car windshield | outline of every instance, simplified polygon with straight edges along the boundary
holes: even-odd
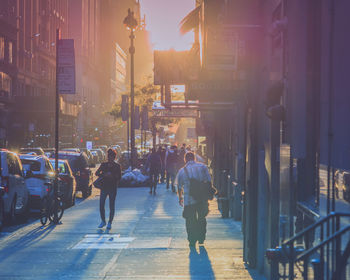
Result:
[[[66,167],[65,169],[65,164],[63,162],[59,162],[58,164],[59,168],[59,173],[66,174],[67,172]],[[52,165],[55,170],[55,160],[50,160],[50,162]]]
[[[64,159],[68,160],[70,166],[73,172],[76,172],[80,170],[88,167],[88,162],[85,156],[83,155],[62,154],[61,154],[59,154],[59,159]]]
[[[26,171],[39,172],[41,169],[41,163],[38,161],[25,159],[21,159],[21,160],[23,167]]]
[[[35,153],[37,155],[44,155],[44,153],[42,149],[38,148],[21,148],[20,151],[20,153],[25,154],[31,153]]]

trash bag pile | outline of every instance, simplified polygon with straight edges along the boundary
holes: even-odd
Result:
[[[130,166],[129,168],[125,170],[120,182],[120,187],[145,187],[149,186],[150,178],[149,176],[143,174],[140,169],[133,169],[132,171]]]

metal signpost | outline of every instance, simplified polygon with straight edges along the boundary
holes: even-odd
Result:
[[[55,169],[54,192],[54,224],[59,222],[57,213],[58,199],[57,201],[58,189],[58,176],[59,172],[58,163],[59,139],[59,119],[60,101],[59,94],[75,94],[75,67],[74,44],[74,39],[60,39],[60,31],[61,30],[57,29],[56,34],[56,89],[55,124]]]

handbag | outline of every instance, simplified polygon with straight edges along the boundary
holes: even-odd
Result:
[[[203,201],[212,200],[217,191],[212,185],[210,181],[201,181],[194,178],[190,178],[186,167],[184,167],[184,170],[188,179],[190,183],[189,190],[189,195],[193,197],[196,201]]]
[[[103,177],[101,176],[97,178],[93,183],[94,187],[101,190],[103,188],[104,182]]]

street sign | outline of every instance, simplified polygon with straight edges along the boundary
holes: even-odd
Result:
[[[92,141],[87,141],[86,144],[86,148],[90,150],[93,148],[93,144]]]
[[[200,80],[198,81],[194,81],[190,82],[186,85],[187,89],[187,95],[190,101],[191,100],[214,101],[224,101],[227,99],[232,99],[240,94],[240,93],[244,88],[245,81],[221,80]]]
[[[57,85],[59,94],[76,94],[75,85],[75,66],[74,43],[74,39],[58,39],[57,54]]]
[[[197,110],[193,109],[183,108],[177,108],[167,109],[163,108],[165,109],[152,109],[154,118],[155,117],[162,118],[196,118],[197,116]]]

